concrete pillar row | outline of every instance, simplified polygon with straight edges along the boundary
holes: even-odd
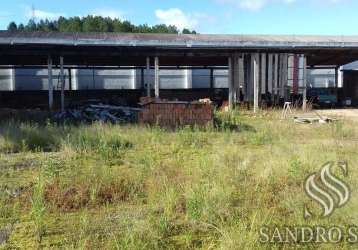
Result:
[[[246,101],[254,104],[254,111],[257,112],[262,96],[264,95],[270,99],[266,100],[271,102],[274,97],[277,102],[280,97],[285,97],[285,89],[287,85],[287,54],[282,54],[274,53],[276,54],[258,53],[250,53],[246,54],[237,54],[228,58],[229,72],[229,106],[232,107],[240,100],[240,78],[242,82],[242,92],[244,96],[244,101]],[[242,74],[241,79],[240,74]]]

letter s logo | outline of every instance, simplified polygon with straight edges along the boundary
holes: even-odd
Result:
[[[311,175],[307,178],[305,182],[304,189],[306,193],[311,199],[319,204],[322,208],[322,217],[327,217],[333,214],[336,209],[344,206],[349,201],[350,195],[350,191],[348,185],[344,181],[333,175],[331,171],[334,164],[333,162],[327,162],[322,168],[319,172]],[[339,163],[338,165],[343,172],[344,176],[348,176],[348,167],[346,163]],[[312,216],[312,214],[306,206],[305,208],[305,218],[308,218]]]

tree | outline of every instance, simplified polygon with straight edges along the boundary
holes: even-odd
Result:
[[[183,34],[196,34],[196,31],[192,31],[186,28],[185,27],[182,31]]]
[[[17,24],[14,22],[10,22],[10,23],[7,28],[7,30],[13,32],[13,31],[17,31],[18,29]]]
[[[25,29],[25,28],[23,24],[19,24],[18,29],[20,31],[24,31]]]
[[[61,23],[59,19],[58,22],[58,30],[62,32],[82,32],[83,28],[82,26],[83,24],[81,18],[77,17],[73,17],[66,20],[65,18]]]
[[[38,31],[37,23],[32,19],[31,19],[25,27],[25,31]]]
[[[71,32],[121,32],[134,33],[132,32],[141,33],[166,33],[177,34],[181,31],[175,26],[162,24],[151,26],[146,24],[140,25],[135,25],[128,21],[122,21],[116,18],[114,19],[108,17],[96,16],[89,15],[85,17],[72,17],[68,18],[64,17],[60,17],[56,20],[52,21],[47,20],[47,19],[36,21],[32,19],[25,25],[21,23],[19,24],[12,22],[9,24],[7,29],[10,31],[48,31]],[[187,34],[196,34],[196,32],[188,29],[183,29],[182,33]]]

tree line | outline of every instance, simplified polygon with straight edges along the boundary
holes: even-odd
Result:
[[[60,17],[56,20],[48,20],[48,19],[36,21],[32,18],[27,24],[12,22],[9,24],[7,30],[10,31],[38,31],[71,32],[116,32],[139,33],[165,33],[176,34],[180,33],[187,34],[196,34],[196,31],[187,29],[179,30],[176,26],[161,24],[151,26],[146,24],[139,25],[135,25],[128,21],[123,21],[116,18],[113,19],[109,17],[95,16],[89,15],[85,17],[72,17],[68,18],[64,17]]]

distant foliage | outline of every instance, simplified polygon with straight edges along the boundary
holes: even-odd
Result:
[[[152,26],[145,24],[139,25],[135,25],[128,21],[124,21],[117,19],[113,19],[108,17],[94,16],[90,15],[85,17],[69,17],[71,18],[60,17],[56,20],[52,21],[46,19],[42,20],[36,21],[32,19],[26,24],[16,24],[15,22],[11,22],[8,26],[7,31],[43,31],[66,32],[116,32],[139,33],[165,33],[176,34],[180,33],[187,34],[196,34],[196,32],[185,28],[181,32],[176,26],[170,25],[160,24]]]

